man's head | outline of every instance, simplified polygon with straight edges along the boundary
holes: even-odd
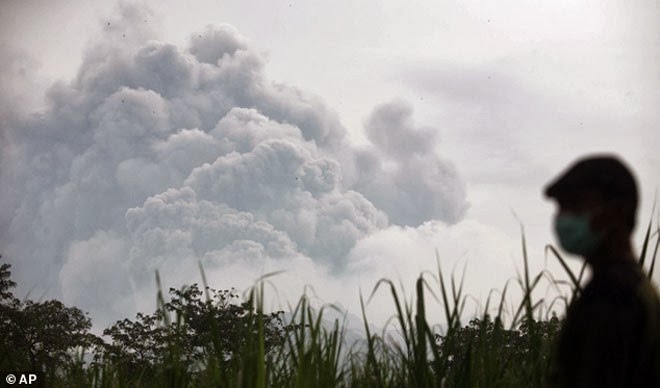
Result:
[[[563,248],[568,251],[587,257],[594,253],[604,241],[613,239],[620,241],[629,238],[635,226],[638,195],[637,185],[631,172],[617,157],[606,155],[599,155],[580,159],[545,188],[545,195],[556,200],[559,206],[559,211],[555,220],[555,228]]]

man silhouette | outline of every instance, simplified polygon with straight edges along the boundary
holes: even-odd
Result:
[[[629,169],[617,158],[609,155],[598,155],[579,160],[546,188],[545,195],[557,201],[558,205],[554,228],[561,246],[567,252],[581,256],[592,269],[592,277],[578,298],[568,309],[557,345],[555,362],[551,374],[551,383],[560,387],[593,388],[624,387],[660,387],[660,301],[655,290],[643,272],[633,252],[630,237],[635,226],[638,195],[635,179]]]

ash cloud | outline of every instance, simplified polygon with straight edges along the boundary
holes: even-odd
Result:
[[[266,80],[263,59],[250,46],[249,41],[229,25],[208,26],[191,36],[187,48],[158,41],[142,20],[152,17],[146,10],[125,5],[118,20],[103,21],[102,37],[89,46],[77,75],[71,82],[57,82],[46,92],[46,108],[19,116],[2,111],[0,190],[0,248],[13,265],[14,276],[25,291],[33,287],[33,294],[59,297],[90,312],[103,323],[141,309],[154,292],[153,273],[158,269],[167,279],[166,285],[190,283],[200,260],[211,273],[234,271],[237,264],[246,263],[242,268],[264,268],[263,263],[299,266],[338,276],[347,270],[351,251],[361,240],[392,225],[417,226],[432,219],[451,224],[460,220],[466,208],[464,183],[451,163],[436,154],[437,130],[414,126],[411,107],[399,100],[376,107],[364,124],[371,144],[363,148],[350,144],[338,117],[319,98],[293,87]],[[11,101],[15,88],[3,91],[0,102]]]
[[[399,99],[376,107],[366,121],[365,125],[366,133],[373,145],[358,152],[355,159],[360,176],[355,188],[364,194],[378,207],[386,212],[392,222],[399,225],[418,226],[424,222],[433,219],[454,223],[462,219],[468,206],[465,200],[465,187],[456,169],[451,162],[438,156],[435,149],[438,144],[438,131],[433,128],[415,126],[412,117],[413,111],[410,105]]]

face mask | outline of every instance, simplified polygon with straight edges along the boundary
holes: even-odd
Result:
[[[554,227],[560,243],[564,250],[571,253],[583,256],[587,256],[593,253],[601,241],[601,236],[597,234],[591,229],[588,216],[580,214],[559,214],[555,219]]]

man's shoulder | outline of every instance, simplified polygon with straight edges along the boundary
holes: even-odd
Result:
[[[598,270],[594,270],[594,274],[591,280],[585,289],[585,296],[599,298],[604,298],[616,296],[619,294],[635,294],[638,288],[648,283],[648,279],[644,274],[639,264],[635,262],[625,262],[610,265],[604,268]]]
[[[591,315],[603,315],[625,313],[631,313],[641,309],[648,309],[658,301],[657,293],[638,265],[622,265],[622,266],[595,273],[593,277],[583,290],[580,297],[571,309],[575,313],[579,312]]]
[[[638,266],[624,266],[618,272],[600,273],[594,277],[584,289],[581,296],[569,310],[569,314],[579,315],[588,319],[595,319],[602,316],[610,320],[648,320],[657,321],[660,328],[660,300],[657,290],[647,277]]]

